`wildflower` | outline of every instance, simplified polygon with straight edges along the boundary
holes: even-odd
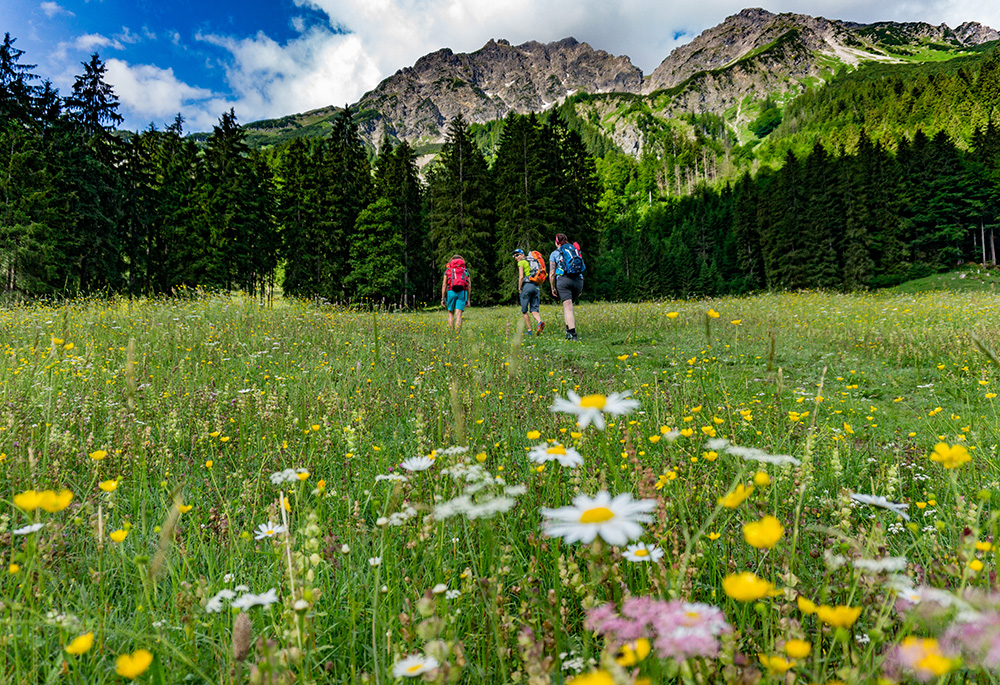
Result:
[[[766,487],[771,484],[771,480],[769,476],[766,472],[762,471],[757,471],[754,476],[754,482],[756,486],[761,487]]]
[[[822,622],[836,628],[850,628],[861,614],[861,607],[851,607],[840,605],[833,607],[826,605],[821,605],[816,608],[816,615]]]
[[[851,493],[850,499],[856,502],[890,510],[908,522],[911,518],[903,511],[908,508],[909,503],[895,503],[888,500],[883,496],[876,496],[858,493]]]
[[[107,455],[107,450],[97,450],[88,454],[92,460],[97,461],[103,460]]]
[[[530,440],[535,440],[540,439],[541,435],[540,431],[533,430],[528,432],[526,437]]]
[[[152,662],[153,656],[150,652],[144,649],[139,649],[130,654],[124,654],[119,656],[116,661],[116,673],[119,675],[128,679],[135,679],[147,670]]]
[[[39,495],[38,506],[50,513],[55,513],[63,510],[69,505],[73,498],[73,493],[65,489],[57,493],[51,490],[42,491]]]
[[[805,597],[800,595],[797,599],[797,606],[802,613],[808,615],[816,613],[817,609],[817,605],[812,601]]]
[[[92,648],[94,640],[94,636],[93,632],[89,632],[75,638],[65,647],[65,651],[69,654],[76,656],[84,654]]]
[[[651,646],[650,641],[646,638],[640,638],[636,640],[622,645],[616,658],[616,662],[620,665],[626,667],[630,667],[635,665],[646,658],[651,651]]]
[[[706,444],[707,448],[713,450],[723,450],[728,453],[741,458],[747,461],[753,461],[781,466],[790,465],[800,466],[800,460],[789,455],[772,455],[764,451],[757,448],[743,447],[731,444],[728,440],[719,438],[710,440]]]
[[[36,532],[44,527],[45,523],[36,523],[11,531],[11,534],[17,536],[27,535]]]
[[[224,609],[223,601],[230,601],[236,597],[236,592],[229,589],[222,589],[206,602],[205,609],[207,613],[219,613]]]
[[[400,466],[410,472],[418,472],[427,470],[434,465],[435,460],[426,456],[415,457],[409,458],[401,462]]]
[[[711,451],[702,452],[702,456],[706,461],[713,462],[718,458],[718,452],[713,450],[709,450]]]
[[[711,318],[719,318],[720,314],[712,308],[710,308],[707,313],[707,315]]]
[[[679,316],[678,312],[673,311],[667,313],[666,316],[671,319],[675,319]]]
[[[747,571],[737,574],[727,575],[722,582],[724,593],[736,601],[743,602],[756,601],[768,595],[774,588],[773,584],[758,577],[752,572]]]
[[[942,464],[944,468],[949,470],[957,468],[972,460],[967,448],[961,445],[957,444],[950,447],[944,442],[940,442],[935,446],[934,451],[930,456],[931,461],[938,462]]]
[[[884,572],[889,573],[900,573],[906,570],[907,560],[905,557],[884,557],[879,559],[855,559],[852,563],[855,568],[862,571],[875,574]]]
[[[982,562],[978,559],[973,559],[968,562],[968,566],[973,572],[977,572],[981,571],[984,566]]]
[[[805,658],[811,653],[811,644],[805,640],[793,639],[785,642],[785,650],[786,654],[794,659],[800,659]]]
[[[117,489],[118,485],[118,481],[113,479],[111,480],[100,481],[98,484],[101,490],[108,493],[113,492]]]
[[[531,449],[528,455],[529,460],[535,463],[542,464],[552,460],[558,461],[563,467],[574,468],[583,464],[583,457],[573,448],[567,448],[560,444],[550,445],[546,442]]]
[[[622,555],[629,561],[638,563],[645,562],[655,562],[664,556],[664,551],[655,545],[648,547],[644,543],[630,544]]]
[[[609,672],[602,669],[598,669],[575,677],[569,681],[569,685],[614,685],[614,678]]]
[[[380,474],[376,476],[375,480],[376,482],[385,481],[404,482],[408,482],[409,479],[405,476],[401,474]]]
[[[8,573],[11,575],[15,575],[19,573],[21,569],[19,565],[15,563],[11,563],[8,567]]]
[[[795,666],[795,661],[790,661],[779,655],[770,656],[759,652],[758,657],[762,665],[772,674],[783,674]]]
[[[381,557],[372,557],[368,559],[369,566],[373,567],[377,567],[381,565],[382,561]]]
[[[754,486],[745,487],[742,483],[737,485],[735,489],[723,497],[718,498],[717,503],[722,506],[731,509],[735,509],[752,494],[754,490]]]
[[[659,442],[661,438],[661,435],[657,435],[655,434],[650,436],[649,435],[648,439],[650,443],[655,444]]]
[[[592,498],[582,493],[574,498],[573,505],[556,509],[542,508],[540,513],[548,519],[542,527],[549,536],[562,537],[568,544],[579,541],[588,544],[599,536],[606,542],[613,545],[621,545],[642,535],[641,522],[648,522],[652,520],[649,513],[656,508],[656,500],[634,500],[631,494],[624,493],[612,498],[608,492],[602,491]]]
[[[13,504],[24,511],[29,512],[33,511],[39,507],[41,502],[41,494],[33,490],[28,490],[13,497]]]
[[[668,602],[647,597],[631,597],[624,600],[619,614],[613,604],[600,605],[588,611],[585,626],[589,629],[607,636],[611,645],[631,645],[643,637],[653,642],[659,657],[681,660],[696,657],[714,657],[719,653],[719,635],[732,631],[719,608],[706,604],[677,601]],[[637,644],[633,649],[638,650]]]
[[[774,547],[783,535],[784,528],[780,521],[774,516],[766,515],[761,520],[744,524],[743,531],[745,541],[752,546],[759,549],[770,549]]]
[[[404,658],[393,666],[393,675],[395,678],[406,677],[416,677],[439,668],[439,662],[433,657],[420,654],[414,654]]]
[[[268,606],[279,601],[275,589],[271,588],[266,592],[261,594],[245,593],[231,603],[233,607],[242,610],[247,610],[255,606]]]
[[[285,526],[274,523],[269,520],[267,523],[258,525],[254,536],[255,540],[262,540],[266,538],[271,538],[287,531]]]
[[[720,538],[721,534],[717,532],[712,532],[708,534],[708,538],[712,541],[714,541]]]
[[[299,473],[307,472],[307,469],[293,469],[289,468],[282,471],[272,473],[269,477],[269,480],[275,485],[279,485],[290,482],[297,482],[299,479]]]
[[[192,508],[193,510],[193,505],[179,504],[178,505],[178,509],[180,513],[188,513]]]
[[[937,640],[930,638],[918,638],[911,636],[904,638],[901,644],[894,648],[887,657],[886,670],[896,675],[901,675],[900,671],[906,671],[911,672],[916,680],[922,682],[930,682],[941,678],[959,665],[960,659],[945,656]]]
[[[614,416],[626,414],[639,406],[638,401],[627,398],[632,392],[618,393],[612,393],[607,396],[599,394],[594,394],[581,397],[575,392],[571,390],[567,393],[568,399],[557,397],[550,410],[554,412],[562,412],[574,414],[578,417],[577,422],[581,429],[592,423],[600,430],[604,430],[605,426],[604,413]]]
[[[125,540],[128,535],[128,531],[122,529],[118,529],[110,533],[109,536],[112,541],[116,543],[120,543]]]

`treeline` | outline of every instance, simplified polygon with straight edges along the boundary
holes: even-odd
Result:
[[[673,202],[651,203],[644,212],[634,212],[635,204],[620,204],[616,217],[610,215],[603,234],[600,270],[604,277],[593,286],[600,296],[619,299],[708,296],[772,289],[826,288],[848,290],[889,286],[951,268],[965,261],[996,263],[995,232],[1000,225],[1000,129],[991,122],[974,134],[970,148],[964,151],[942,131],[930,138],[920,132],[891,151],[863,134],[852,154],[832,154],[819,143],[802,159],[789,152],[780,170],[766,170],[717,190],[702,186],[693,194]],[[627,196],[640,182],[637,167],[618,193]]]
[[[224,113],[210,135],[197,143],[184,135],[180,116],[163,131],[120,132],[117,97],[104,79],[105,65],[93,54],[66,98],[35,76],[8,34],[0,47],[0,270],[7,299],[99,293],[160,294],[197,286],[264,294],[277,285],[285,294],[343,303],[414,304],[436,301],[444,264],[456,252],[471,266],[475,304],[510,301],[514,294],[514,247],[550,253],[554,233],[563,232],[581,244],[587,264],[587,297],[622,299],[709,296],[771,288],[833,288],[849,290],[890,285],[972,260],[995,262],[993,235],[1000,217],[1000,135],[992,119],[960,143],[943,133],[874,141],[862,132],[849,149],[816,143],[807,154],[786,153],[783,166],[721,186],[708,148],[726,136],[721,118],[693,114],[683,122],[695,135],[664,128],[657,156],[637,160],[609,149],[593,157],[584,134],[590,125],[568,108],[527,116],[510,115],[498,126],[472,128],[460,116],[451,122],[439,156],[421,172],[413,148],[383,139],[376,152],[364,146],[352,109],[344,108],[323,137],[297,139],[267,150],[252,150],[233,111]],[[479,145],[490,143],[489,162]]]
[[[183,135],[181,117],[164,131],[119,132],[118,99],[104,79],[105,65],[95,53],[65,99],[35,76],[8,34],[0,48],[0,265],[7,298],[104,293],[152,294],[177,292],[180,286],[265,293],[278,284],[285,294],[339,302],[416,303],[436,300],[444,265],[454,252],[466,257],[474,277],[476,302],[486,304],[512,295],[514,267],[509,255],[514,246],[548,252],[555,232],[566,232],[585,244],[596,245],[600,191],[594,163],[581,140],[559,117],[510,116],[502,128],[491,167],[474,140],[472,130],[461,117],[452,122],[442,151],[421,180],[414,151],[405,143],[393,146],[386,138],[375,155],[364,146],[350,107],[343,110],[323,138],[297,139],[267,151],[251,150],[233,111],[227,112],[200,145]]]

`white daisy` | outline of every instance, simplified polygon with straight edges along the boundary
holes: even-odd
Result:
[[[878,496],[856,493],[852,493],[849,498],[856,502],[890,510],[897,514],[908,522],[911,518],[904,512],[909,507],[909,503],[897,503],[889,501],[883,496]]]
[[[21,536],[30,534],[36,532],[44,527],[46,525],[43,523],[36,523],[11,531],[12,535]]]
[[[639,563],[644,562],[656,562],[665,555],[664,551],[660,548],[654,545],[648,547],[642,542],[636,544],[632,544],[627,547],[623,554],[624,558],[631,562]]]
[[[255,531],[255,540],[261,540],[267,538],[271,538],[283,533],[287,530],[285,526],[269,521],[265,524],[260,524]]]
[[[232,602],[233,607],[243,610],[247,610],[254,606],[268,606],[279,601],[276,591],[273,587],[266,592],[258,595],[251,593],[244,594]]]
[[[416,677],[438,668],[439,662],[433,657],[420,654],[414,654],[407,657],[396,663],[393,667],[393,675],[395,678],[406,677]]]
[[[415,472],[423,471],[428,469],[435,464],[435,460],[425,456],[420,456],[418,457],[412,457],[401,462],[400,466],[408,471]]]
[[[640,522],[649,522],[653,518],[648,514],[658,506],[655,500],[634,500],[631,494],[624,493],[612,498],[608,492],[602,491],[592,498],[582,493],[573,499],[573,505],[556,509],[542,508],[539,512],[548,519],[543,524],[543,530],[552,537],[561,537],[568,543],[577,542],[590,543],[598,536],[611,545],[620,546],[640,537],[643,531]]]
[[[600,431],[605,429],[604,413],[615,416],[625,414],[639,407],[639,402],[632,399],[627,399],[631,392],[619,393],[612,393],[607,396],[599,394],[594,394],[581,397],[575,392],[571,390],[567,392],[568,400],[557,396],[550,410],[554,412],[562,412],[574,414],[578,417],[577,422],[581,429],[585,428],[592,422]]]
[[[532,448],[527,456],[531,462],[542,464],[554,460],[559,462],[563,467],[574,468],[583,464],[583,459],[577,450],[558,444],[551,445],[547,443],[543,443]]]
[[[408,482],[409,479],[404,475],[400,474],[393,473],[391,474],[380,474],[375,477],[376,482],[384,481],[403,482]]]
[[[205,610],[209,613],[220,613],[224,607],[223,601],[231,601],[237,594],[232,590],[222,589],[206,602]]]

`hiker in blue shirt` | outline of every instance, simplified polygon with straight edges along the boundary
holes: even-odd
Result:
[[[552,292],[553,297],[557,297],[562,303],[566,333],[566,339],[574,341],[578,340],[575,323],[574,304],[579,298],[583,287],[583,273],[585,266],[578,248],[570,242],[566,234],[560,233],[555,236],[555,249],[549,256]]]

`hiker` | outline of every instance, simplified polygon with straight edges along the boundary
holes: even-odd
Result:
[[[471,282],[464,258],[456,253],[449,261],[446,267],[441,292],[441,304],[448,310],[448,327],[457,333],[461,329],[463,313],[471,298]]]
[[[585,266],[579,250],[568,238],[565,234],[560,233],[555,236],[555,250],[549,255],[550,270],[553,275],[551,282],[551,290],[553,297],[557,297],[561,301],[566,329],[566,339],[574,341],[578,340],[575,323],[574,304],[579,298],[583,287],[583,273]]]
[[[541,335],[545,326],[540,314],[540,292],[538,284],[544,282],[547,275],[544,266],[544,258],[535,250],[527,257],[522,249],[518,248],[513,251],[512,256],[517,263],[518,285],[519,298],[527,336],[533,335],[533,327],[531,323],[531,316],[533,316],[537,324],[537,335]]]

